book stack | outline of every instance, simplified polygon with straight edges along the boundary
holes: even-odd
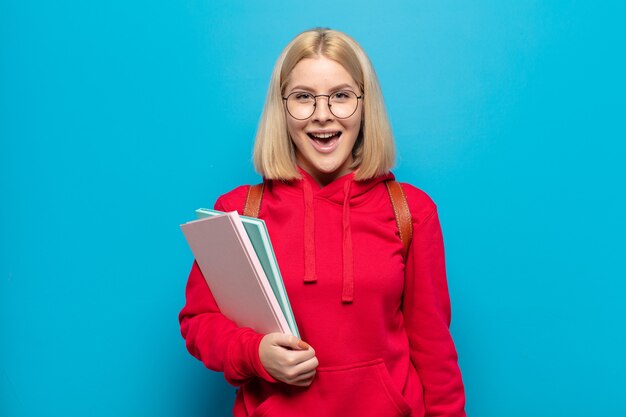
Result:
[[[196,213],[199,219],[181,225],[182,230],[198,264],[221,312],[241,327],[249,327],[262,334],[280,332],[300,337],[267,229],[264,220],[239,215],[236,211],[227,213],[209,209],[197,209]]]

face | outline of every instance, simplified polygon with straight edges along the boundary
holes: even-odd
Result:
[[[318,97],[314,113],[307,120],[298,120],[291,116],[285,108],[288,131],[296,149],[296,160],[299,166],[310,174],[322,186],[326,185],[335,179],[350,172],[349,166],[352,162],[352,152],[360,130],[362,115],[362,100],[357,100],[358,106],[355,112],[350,117],[343,119],[338,118],[330,112],[327,97]],[[335,61],[321,57],[303,59],[295,66],[290,75],[284,93],[285,97],[297,90],[315,95],[321,94],[330,95],[338,91],[350,90],[360,96],[361,92],[356,83],[343,66]]]

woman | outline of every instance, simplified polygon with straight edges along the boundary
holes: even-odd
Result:
[[[233,415],[237,416],[464,416],[464,393],[456,352],[449,332],[450,308],[447,288],[442,237],[435,204],[423,191],[402,183],[412,220],[413,238],[405,258],[395,215],[385,184],[394,177],[389,171],[394,161],[394,145],[376,75],[366,54],[354,40],[340,32],[319,28],[301,33],[284,49],[275,66],[254,149],[255,168],[263,175],[265,185],[259,214],[269,229],[280,268],[302,338],[275,333],[265,335],[237,326],[220,313],[196,263],[192,267],[187,288],[187,302],[180,314],[181,330],[190,352],[212,370],[223,372],[228,382],[239,387]],[[242,212],[250,186],[241,186],[218,198],[215,209]]]

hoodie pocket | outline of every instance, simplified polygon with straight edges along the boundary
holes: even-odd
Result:
[[[396,390],[382,359],[334,367],[318,367],[314,381],[308,388],[286,392],[278,392],[267,399],[252,413],[251,417],[322,417],[327,416],[392,417],[404,417],[410,415],[411,409],[401,393]]]

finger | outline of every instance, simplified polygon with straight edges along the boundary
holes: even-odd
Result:
[[[289,382],[289,384],[297,386],[305,387],[310,385],[313,381],[316,374],[316,370],[314,370],[297,378]]]
[[[288,383],[291,385],[301,387],[307,387],[311,385],[313,381],[312,378],[311,380],[301,381],[300,382]]]
[[[299,349],[298,347],[298,343],[300,339],[295,336],[291,335],[283,334],[276,334],[274,339],[274,343],[279,346],[294,349]]]
[[[277,334],[274,341],[277,345],[295,350],[306,350],[310,349],[310,345],[297,337],[292,335],[281,334]]]
[[[295,383],[299,383],[306,382],[308,381],[310,383],[316,374],[316,370],[314,369],[310,371],[299,376],[292,381]]]
[[[315,353],[311,348],[310,350],[300,351],[287,350],[283,350],[284,354],[283,359],[284,357],[284,362],[283,362],[286,366],[295,367],[307,362],[315,358]]]
[[[281,372],[284,378],[280,378],[285,382],[291,384],[295,381],[304,381],[303,375],[310,376],[311,372],[315,372],[318,362],[317,358],[313,357],[313,358],[298,364],[293,365],[289,364],[285,364]]]
[[[293,371],[294,375],[301,375],[306,374],[316,369],[319,363],[317,358],[315,357],[314,357],[307,360],[301,362],[293,367]]]

